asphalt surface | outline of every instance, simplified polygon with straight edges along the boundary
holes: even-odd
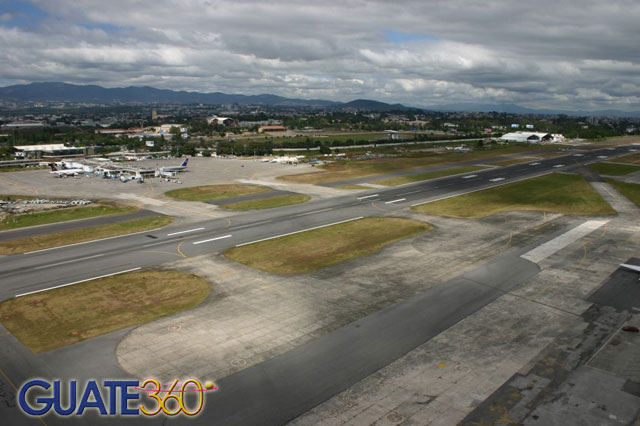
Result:
[[[629,270],[625,268],[618,268],[612,275],[602,286],[586,300],[604,306],[610,306],[614,308],[619,312],[624,311],[632,312],[640,303],[640,284],[639,280],[640,276],[636,271]],[[623,263],[640,266],[640,259],[636,258],[632,258]]]
[[[208,398],[206,411],[189,424],[250,425],[280,425],[289,421],[375,372],[478,310],[498,297],[539,272],[537,265],[510,253],[474,271],[431,289],[417,296],[371,315],[270,360],[217,381],[220,391]],[[181,424],[185,420],[181,419],[172,424]]]
[[[365,377],[469,315],[537,272],[537,266],[520,258],[502,257],[489,264],[408,300],[376,313],[353,324],[264,363],[247,369],[218,381],[221,391],[210,393],[204,413],[192,420],[200,424],[279,424],[295,417]],[[31,253],[0,258],[0,300],[31,292],[132,269],[156,266],[184,255],[192,256],[219,251],[236,245],[363,216],[389,214],[412,205],[558,171],[567,171],[582,164],[629,153],[631,146],[571,154],[567,156],[476,172],[469,175],[449,177],[266,211],[243,213],[229,219],[219,219]],[[36,376],[55,378],[69,374],[102,376],[99,366],[89,360],[113,357],[112,353],[92,353],[96,348],[115,347],[110,343],[100,346],[93,338],[79,355],[69,348],[69,357],[35,358],[17,344],[4,345],[0,350],[3,369],[17,381]],[[81,424],[104,424],[104,419],[83,418],[73,420]],[[67,420],[48,416],[46,424],[67,424]],[[0,377],[0,394],[6,387],[7,378]],[[106,374],[113,376],[118,370],[111,365]],[[139,419],[120,420],[127,423],[138,423]],[[33,419],[24,418],[24,424],[33,424]],[[4,342],[11,341],[11,336],[3,336]],[[176,423],[186,423],[182,416]],[[110,419],[107,424],[120,423]]]

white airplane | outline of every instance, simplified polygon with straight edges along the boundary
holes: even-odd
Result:
[[[174,166],[162,167],[159,169],[161,173],[172,172],[177,172],[184,171],[187,167],[187,165],[189,158],[186,158],[180,166]]]
[[[470,152],[471,150],[470,148],[463,146],[465,145],[461,145],[457,147],[445,147],[446,150],[451,150],[461,152]]]
[[[628,269],[632,271],[639,272],[640,274],[640,266],[633,265],[627,264],[620,264],[621,267]]]
[[[55,164],[50,164],[51,169],[50,174],[54,174],[58,177],[76,176],[80,174],[80,173],[84,173],[84,169],[80,168],[74,168],[68,169],[58,170]]]

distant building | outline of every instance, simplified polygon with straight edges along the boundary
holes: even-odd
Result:
[[[515,123],[514,123],[509,127],[514,128],[519,128],[519,124]]]
[[[232,118],[228,117],[213,116],[208,118],[207,119],[208,124],[215,124],[227,126],[231,126],[236,125],[238,124],[237,120]]]
[[[260,126],[258,130],[259,133],[270,132],[282,132],[286,131],[286,127],[279,125],[270,125],[268,126]]]
[[[526,129],[534,129],[534,125],[532,124],[527,124],[525,125]]]
[[[158,118],[157,110],[154,108],[153,108],[151,114],[151,119],[155,121],[155,120],[159,119]]]
[[[553,135],[548,133],[524,132],[519,131],[505,134],[500,138],[503,140],[509,142],[532,143],[537,143],[545,141],[553,141]]]
[[[18,121],[6,124],[2,126],[2,128],[11,129],[18,129],[33,128],[44,127],[45,125],[43,122],[39,121],[26,120],[24,121]]]
[[[398,140],[402,139],[402,135],[401,132],[392,130],[386,130],[387,136],[389,140]]]
[[[52,156],[72,155],[85,154],[87,149],[84,147],[67,147],[63,144],[47,144],[45,145],[31,145],[13,146],[18,151],[15,156],[26,158],[40,158],[47,155]]]

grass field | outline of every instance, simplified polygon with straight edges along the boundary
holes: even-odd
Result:
[[[139,210],[134,207],[103,205],[98,204],[86,206],[66,208],[55,210],[8,216],[4,220],[0,222],[0,230],[5,230],[40,225],[101,216],[115,214],[131,213]]]
[[[343,189],[347,189],[360,190],[371,189],[371,187],[355,184],[349,184],[345,185],[341,185],[336,188]]]
[[[620,157],[616,158],[616,162],[629,164],[633,164],[640,165],[640,153],[634,153],[636,154],[627,155]]]
[[[220,206],[221,208],[237,210],[254,210],[275,208],[285,206],[307,202],[311,198],[303,194],[286,194],[265,198],[222,205]]]
[[[325,170],[324,171],[282,176],[278,178],[289,182],[315,184],[326,183],[390,173],[424,167],[448,164],[454,164],[460,162],[477,160],[507,153],[513,153],[528,152],[534,150],[540,150],[540,147],[532,146],[510,145],[475,151],[467,153],[449,151],[444,153],[425,152],[403,153],[403,157],[373,159],[369,160],[349,161],[337,161],[317,168]]]
[[[599,174],[611,176],[620,176],[640,171],[640,164],[636,165],[632,164],[622,164],[616,163],[605,162],[601,163],[597,163],[591,164],[588,166]]]
[[[389,186],[395,186],[404,184],[432,179],[477,171],[486,169],[486,167],[478,166],[467,166],[465,167],[459,167],[435,171],[403,176],[375,181],[370,183]]]
[[[518,210],[536,210],[578,215],[596,215],[615,214],[615,212],[583,178],[575,175],[557,174],[551,174],[539,177],[442,200],[413,207],[413,210],[429,214],[444,216],[466,218],[474,218],[483,217],[500,212]]]
[[[32,195],[24,195],[4,194],[0,194],[0,200],[7,201],[26,200],[30,200],[39,198],[43,198],[38,196]]]
[[[271,188],[254,185],[232,184],[223,184],[221,185],[213,185],[199,186],[187,188],[172,190],[165,193],[166,196],[179,200],[186,201],[195,201],[204,202],[237,197],[254,194],[268,192]]]
[[[638,184],[623,182],[613,179],[606,179],[607,182],[615,187],[619,191],[627,198],[638,206],[640,207],[640,184]]]
[[[33,166],[27,167],[16,166],[12,167],[0,167],[0,173],[9,172],[31,171],[49,169],[49,167],[47,166]]]
[[[425,232],[432,229],[431,225],[418,221],[400,218],[375,218],[366,218],[247,245],[230,249],[224,255],[229,259],[270,273],[281,274],[297,274],[306,273],[351,259],[379,251],[384,245]]]
[[[205,280],[197,276],[176,271],[140,271],[95,280],[12,299],[0,303],[0,322],[29,349],[35,353],[51,350],[123,328],[148,322],[155,319],[191,308],[202,302],[209,295],[210,287]]]
[[[22,253],[54,247],[122,235],[159,228],[167,225],[171,223],[173,218],[166,216],[150,217],[129,221],[112,224],[88,227],[74,230],[55,233],[38,235],[31,237],[23,238],[0,242],[0,254],[5,255]]]
[[[523,163],[533,161],[535,160],[535,158],[529,157],[523,157],[521,158],[516,158],[499,161],[489,163],[487,164],[498,166],[508,166],[510,165]]]

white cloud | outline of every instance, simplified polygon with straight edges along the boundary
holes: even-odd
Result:
[[[255,94],[270,93],[288,96],[342,100],[364,97],[416,105],[456,102],[516,102],[527,106],[583,109],[584,105],[637,108],[640,83],[637,20],[640,15],[640,3],[634,0],[582,1],[579,7],[570,0],[540,0],[532,2],[456,0],[440,1],[327,0],[322,3],[292,0],[278,2],[214,0],[115,0],[105,1],[36,0],[32,2],[48,15],[23,27],[10,12],[0,15],[0,79],[5,84],[29,81],[61,81],[119,86],[145,84],[163,88]],[[385,38],[385,30],[426,35],[428,39],[394,43]]]

